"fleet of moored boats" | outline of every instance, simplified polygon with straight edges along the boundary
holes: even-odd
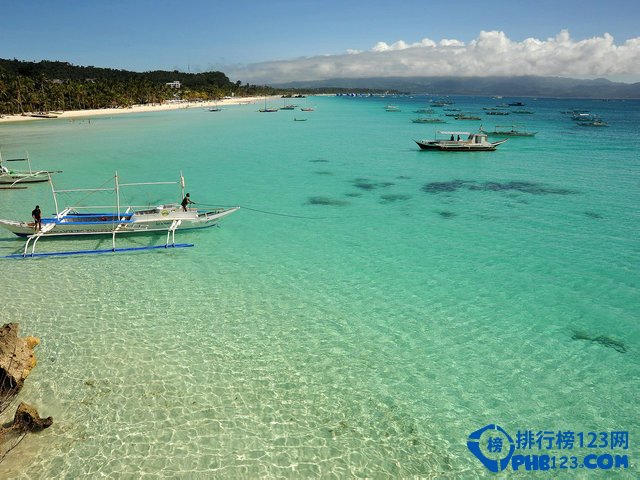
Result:
[[[61,171],[33,170],[28,154],[23,158],[3,159],[0,153],[0,189],[26,188],[28,184],[46,182],[50,184],[56,211],[53,215],[41,219],[41,224],[16,220],[0,220],[0,226],[16,235],[27,239],[22,253],[5,256],[4,258],[49,255],[64,255],[76,253],[97,253],[157,248],[193,246],[189,244],[175,244],[175,230],[201,229],[216,225],[224,218],[236,211],[241,207],[214,208],[202,210],[190,207],[189,202],[139,206],[124,206],[121,202],[120,192],[124,188],[164,184],[179,184],[184,198],[185,182],[181,173],[179,182],[166,182],[122,183],[116,171],[113,188],[56,190],[52,180],[52,175]],[[515,124],[495,126],[493,130],[485,130],[481,124],[478,132],[462,131],[437,131],[432,140],[414,140],[421,150],[456,152],[493,151],[512,137],[534,137],[537,132],[528,131],[526,126]],[[87,235],[111,237],[111,248],[104,250],[65,252],[35,253],[36,244],[43,237],[79,237]],[[58,194],[78,191],[87,192],[106,190],[113,191],[115,204],[113,208],[85,206],[69,206],[59,209]],[[480,116],[463,112],[451,106],[454,102],[447,98],[430,101],[428,108],[422,108],[413,111],[425,115],[411,120],[415,124],[439,124],[447,122],[437,114],[435,108],[440,108],[455,120],[481,120]],[[117,249],[115,237],[126,234],[153,234],[166,233],[166,242],[162,245]],[[603,127],[607,125],[600,117],[585,110],[570,110],[561,112],[568,115],[579,126]],[[520,101],[484,108],[486,115],[534,114],[531,110],[521,109],[526,105]],[[267,107],[266,101],[260,112],[276,112],[280,110],[295,110],[299,105],[287,104],[280,108]],[[8,168],[8,162],[25,162],[28,169],[16,170]],[[397,105],[385,105],[385,112],[402,112]],[[489,141],[490,136],[507,137],[496,141]],[[312,107],[302,107],[301,111],[307,112],[314,111]],[[216,105],[209,111],[221,111]],[[294,118],[294,121],[306,121],[306,118]],[[518,109],[505,110],[514,107]]]

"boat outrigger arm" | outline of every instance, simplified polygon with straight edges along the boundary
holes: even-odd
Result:
[[[1,225],[18,235],[27,238],[22,254],[6,255],[5,258],[83,254],[146,250],[161,248],[175,248],[192,247],[194,244],[181,244],[175,242],[175,231],[182,225],[188,224],[184,229],[196,229],[214,226],[224,217],[238,210],[240,207],[222,208],[211,211],[202,211],[192,208],[184,208],[178,204],[171,204],[152,207],[128,207],[123,213],[120,201],[120,189],[124,187],[150,185],[174,185],[179,182],[120,183],[117,172],[115,173],[115,187],[86,189],[56,190],[49,176],[56,211],[55,216],[42,219],[41,229],[34,233],[28,223],[0,220]],[[67,252],[35,253],[36,246],[41,237],[62,236],[84,236],[87,235],[111,235],[112,244],[110,249]],[[69,207],[59,211],[57,193],[82,192],[96,192],[99,191],[114,191],[116,200],[115,213],[79,213],[80,207]],[[160,233],[165,231],[167,235],[165,244],[145,247],[116,248],[116,234],[149,233]],[[183,199],[185,189],[184,178],[180,173],[180,185]]]

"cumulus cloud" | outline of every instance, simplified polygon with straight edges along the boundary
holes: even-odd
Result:
[[[368,51],[348,50],[344,55],[327,55],[280,61],[263,62],[232,69],[227,73],[232,77],[255,84],[335,78],[351,78],[381,76],[499,76],[531,75],[552,76],[619,76],[640,75],[640,36],[629,40],[617,46],[612,36],[606,33],[602,36],[576,41],[571,38],[568,31],[563,30],[554,37],[544,40],[528,38],[520,42],[512,41],[503,31],[481,31],[477,38],[467,44],[455,39],[443,39],[437,42],[427,38],[411,44],[401,40],[390,44],[382,41],[377,43]]]

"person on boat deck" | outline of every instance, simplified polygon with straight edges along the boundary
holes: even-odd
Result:
[[[452,133],[450,140],[450,141],[454,141],[454,136]]]
[[[181,205],[184,211],[186,212],[187,210],[187,206],[190,204],[195,204],[195,202],[191,201],[189,192],[187,193],[183,200],[182,199]]]
[[[460,135],[457,136],[457,141],[460,141]]]
[[[42,226],[41,221],[41,211],[39,205],[36,205],[35,209],[32,212],[32,216],[34,220],[34,227],[35,231],[37,231],[41,230]]]

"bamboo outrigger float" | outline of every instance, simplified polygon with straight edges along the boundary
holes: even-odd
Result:
[[[201,229],[215,226],[225,217],[238,210],[241,207],[221,208],[210,210],[200,210],[176,203],[148,206],[131,206],[124,208],[121,203],[120,192],[123,187],[158,185],[179,185],[184,199],[185,182],[181,173],[179,182],[154,182],[120,183],[118,174],[116,171],[113,187],[86,189],[78,189],[56,190],[49,176],[56,213],[52,217],[41,218],[41,229],[37,230],[33,222],[28,222],[0,219],[0,225],[16,235],[26,239],[23,253],[4,256],[10,258],[117,252],[163,248],[177,248],[194,246],[190,244],[175,244],[175,230]],[[35,253],[36,244],[43,237],[78,237],[87,236],[111,236],[113,248],[100,250],[81,250],[66,252]],[[116,205],[109,207],[102,206],[70,207],[59,210],[58,194],[73,192],[114,192]],[[116,236],[126,234],[156,234],[167,233],[165,244],[142,247],[116,248]]]

